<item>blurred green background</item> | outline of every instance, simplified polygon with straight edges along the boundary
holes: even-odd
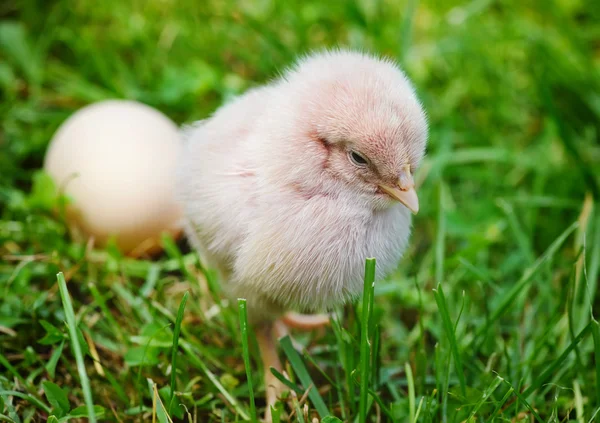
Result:
[[[65,271],[86,340],[98,344],[104,376],[87,360],[95,402],[106,410],[105,420],[127,420],[151,415],[152,398],[143,375],[168,388],[171,329],[165,329],[166,342],[143,349],[149,333],[170,323],[185,289],[193,293],[184,322],[189,349],[181,353],[179,381],[182,402],[203,421],[234,421],[249,405],[238,334],[226,314],[205,318],[213,302],[194,271],[195,255],[174,246],[157,260],[130,260],[113,249],[86,251],[84,242],[70,239],[65,223],[52,212],[58,199],[40,172],[46,147],[54,131],[72,112],[91,102],[109,98],[131,98],[158,108],[180,125],[206,117],[228,98],[275,77],[299,55],[323,47],[345,46],[395,58],[411,77],[428,114],[431,128],[428,156],[418,175],[422,210],[415,220],[412,244],[396,275],[378,284],[376,317],[382,331],[380,358],[385,383],[374,386],[395,421],[592,421],[600,405],[600,332],[590,313],[600,305],[597,289],[600,260],[600,216],[596,204],[600,190],[600,4],[594,0],[359,1],[355,2],[285,1],[102,0],[4,0],[0,7],[0,414],[11,420],[42,421],[51,413],[65,416],[84,401],[72,362],[68,341],[54,275]],[[330,334],[323,338],[301,337],[326,375],[346,378],[353,364],[331,355],[340,350],[340,340]],[[352,383],[325,395],[333,414],[348,422],[356,415]],[[51,402],[43,384],[49,380],[68,391],[67,411]],[[449,334],[434,288],[443,282],[449,316],[456,325]],[[358,331],[347,308],[349,347]],[[405,363],[412,365],[415,391],[408,390]],[[490,393],[496,373],[506,380]],[[310,367],[323,387],[328,383],[314,366]],[[255,387],[262,396],[260,372],[256,371]],[[410,399],[423,404],[417,417]],[[227,396],[212,381],[209,374],[215,374]],[[199,364],[191,355],[210,358]],[[545,255],[550,244],[561,241]]]

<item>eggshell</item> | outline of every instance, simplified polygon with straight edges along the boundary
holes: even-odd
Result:
[[[153,108],[137,102],[120,100],[109,100],[90,105],[76,112],[63,123],[50,142],[44,165],[46,171],[73,202],[68,211],[68,218],[103,245],[111,236],[115,236],[118,246],[125,252],[156,247],[162,231],[178,233],[181,225],[181,209],[175,198],[175,166],[182,144],[177,126],[168,118]]]

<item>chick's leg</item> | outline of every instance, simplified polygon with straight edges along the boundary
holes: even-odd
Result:
[[[274,406],[281,395],[287,388],[271,373],[270,368],[272,367],[282,373],[282,366],[277,353],[276,335],[274,329],[273,322],[263,324],[257,328],[256,336],[264,369],[264,379],[266,394],[266,408],[264,421],[268,423],[272,422],[271,413],[271,406]]]
[[[281,372],[283,371],[282,365],[279,359],[277,348],[277,340],[282,337],[289,334],[289,328],[293,328],[306,331],[320,328],[329,324],[329,315],[305,315],[291,312],[274,321],[263,322],[256,327],[256,337],[260,352],[264,370],[264,379],[266,395],[266,407],[264,421],[268,423],[272,422],[271,408],[288,388],[273,375],[270,369],[272,367]],[[296,349],[301,350],[302,346],[297,344],[292,337],[292,341]]]
[[[288,312],[280,319],[287,327],[307,331],[317,329],[329,325],[330,321],[329,315],[325,314],[302,314],[294,312]]]

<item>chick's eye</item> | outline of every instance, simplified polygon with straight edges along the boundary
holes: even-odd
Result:
[[[349,154],[350,161],[356,166],[365,167],[368,163],[367,159],[359,153],[355,151],[350,151]]]

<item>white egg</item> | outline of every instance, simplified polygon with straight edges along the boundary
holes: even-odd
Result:
[[[47,151],[44,166],[59,188],[72,200],[68,217],[89,235],[93,235],[97,242],[103,244],[113,235],[120,249],[126,252],[156,246],[162,231],[176,233],[180,230],[181,210],[175,198],[175,166],[182,144],[177,126],[171,120],[155,109],[137,102],[120,100],[109,100],[90,105],[76,112],[63,123],[54,136]]]

